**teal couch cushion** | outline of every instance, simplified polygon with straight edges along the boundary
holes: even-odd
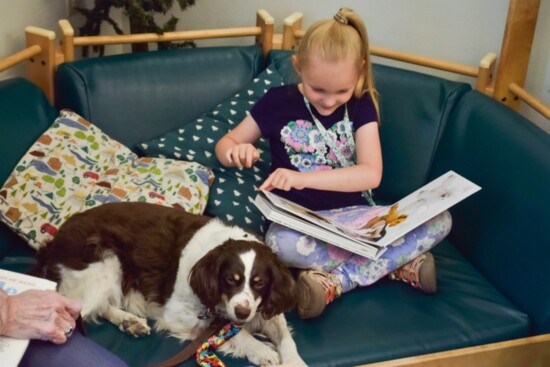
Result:
[[[380,187],[373,192],[375,201],[395,202],[427,183],[432,162],[441,134],[450,115],[460,98],[471,89],[470,85],[388,66],[373,65],[373,75],[379,95],[382,122],[380,128],[380,133],[384,165],[383,177]],[[268,60],[273,64],[286,82],[293,82],[298,80],[290,61],[291,52],[286,51],[272,51]]]
[[[17,163],[35,141],[49,126],[57,116],[57,112],[49,103],[40,89],[33,84],[21,78],[15,78],[0,81],[0,146],[2,150],[2,161],[0,165],[0,187],[2,186]],[[26,243],[21,239],[4,224],[0,222],[0,258],[13,251],[29,254]]]
[[[434,164],[433,177],[451,169],[480,185],[482,190],[452,209],[453,223],[450,239],[485,276],[512,301],[533,318],[533,332],[538,333],[550,333],[550,286],[548,269],[545,263],[550,257],[550,238],[548,234],[550,199],[550,136],[514,111],[492,99],[477,92],[470,92],[463,97],[451,119],[443,136]]]
[[[129,147],[133,147],[138,143],[160,136],[207,111],[239,90],[251,80],[258,73],[261,66],[261,50],[258,45],[245,47],[216,47],[196,49],[183,49],[159,51],[135,54],[128,54],[82,60],[60,65],[55,77],[56,105],[59,109],[66,108],[73,110],[97,126],[110,136]]]

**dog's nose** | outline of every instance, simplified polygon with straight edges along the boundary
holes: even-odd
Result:
[[[249,307],[241,305],[237,305],[236,307],[235,305],[235,315],[240,319],[245,319],[249,317],[251,312],[251,310]]]

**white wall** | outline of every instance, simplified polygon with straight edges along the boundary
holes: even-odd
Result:
[[[256,9],[264,8],[275,18],[276,32],[281,32],[283,18],[298,10],[304,14],[304,29],[319,19],[332,17],[340,6],[347,6],[357,11],[366,22],[371,44],[475,66],[487,52],[500,52],[509,1],[499,0],[350,0],[339,3],[328,0],[303,0],[299,2],[292,0],[231,0],[197,0],[195,6],[180,14],[179,29],[198,29],[224,27],[251,26],[255,24]],[[24,29],[27,24],[57,30],[57,20],[67,16],[66,0],[0,0],[1,13],[0,20],[0,57],[9,55],[24,46]],[[526,84],[526,88],[544,102],[550,105],[550,0],[541,0],[539,17]],[[529,118],[550,133],[550,122],[527,108],[520,109]],[[460,80],[470,81],[463,77],[422,69],[420,70]],[[0,74],[0,79],[22,73],[21,68]],[[235,39],[215,42],[200,42],[201,45],[235,43]],[[251,43],[250,38],[239,43]],[[85,3],[93,0],[77,0]],[[176,0],[174,9],[179,10]]]
[[[539,15],[531,55],[525,87],[529,91],[533,94],[549,107],[550,105],[550,0],[541,0],[539,11]],[[520,112],[532,121],[550,133],[550,121],[523,103]]]
[[[19,51],[25,47],[25,37],[24,30],[26,26],[30,25],[53,30],[57,30],[57,20],[67,16],[66,0],[19,0],[15,1],[9,0],[0,0],[0,9],[2,9],[0,17],[0,57],[4,57]],[[24,67],[21,64],[0,74],[0,79],[16,76],[20,76],[24,75]]]

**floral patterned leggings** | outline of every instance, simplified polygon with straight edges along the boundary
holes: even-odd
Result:
[[[369,259],[355,254],[348,251],[275,223],[270,224],[265,237],[266,242],[287,266],[303,269],[313,269],[325,271],[337,276],[342,281],[342,291],[347,292],[359,286],[366,286],[372,284],[432,248],[446,237],[451,229],[452,221],[450,213],[446,211],[421,225],[389,245],[385,253],[375,260]],[[353,206],[348,208],[320,211],[319,213],[329,217],[334,221],[358,228],[388,207]]]

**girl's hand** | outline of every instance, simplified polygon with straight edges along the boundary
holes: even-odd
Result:
[[[18,338],[47,340],[57,344],[62,344],[66,342],[70,334],[64,334],[69,327],[73,329],[76,327],[76,322],[81,310],[81,306],[79,302],[64,297],[55,291],[27,290],[16,295],[4,297],[6,308],[3,307],[3,316],[6,318],[2,320],[0,334],[11,337]]]
[[[243,144],[237,144],[231,147],[226,153],[226,159],[236,167],[239,168],[250,168],[259,158],[259,153],[257,149],[252,144],[247,143]]]
[[[261,136],[261,132],[255,121],[249,113],[239,125],[221,138],[216,145],[215,150],[216,156],[221,164],[226,167],[249,168],[259,159],[259,151],[253,145]]]
[[[293,189],[302,190],[305,186],[304,176],[303,173],[283,168],[279,168],[272,173],[264,182],[259,188],[259,190],[263,190],[270,191],[273,189],[278,189],[286,191]]]

